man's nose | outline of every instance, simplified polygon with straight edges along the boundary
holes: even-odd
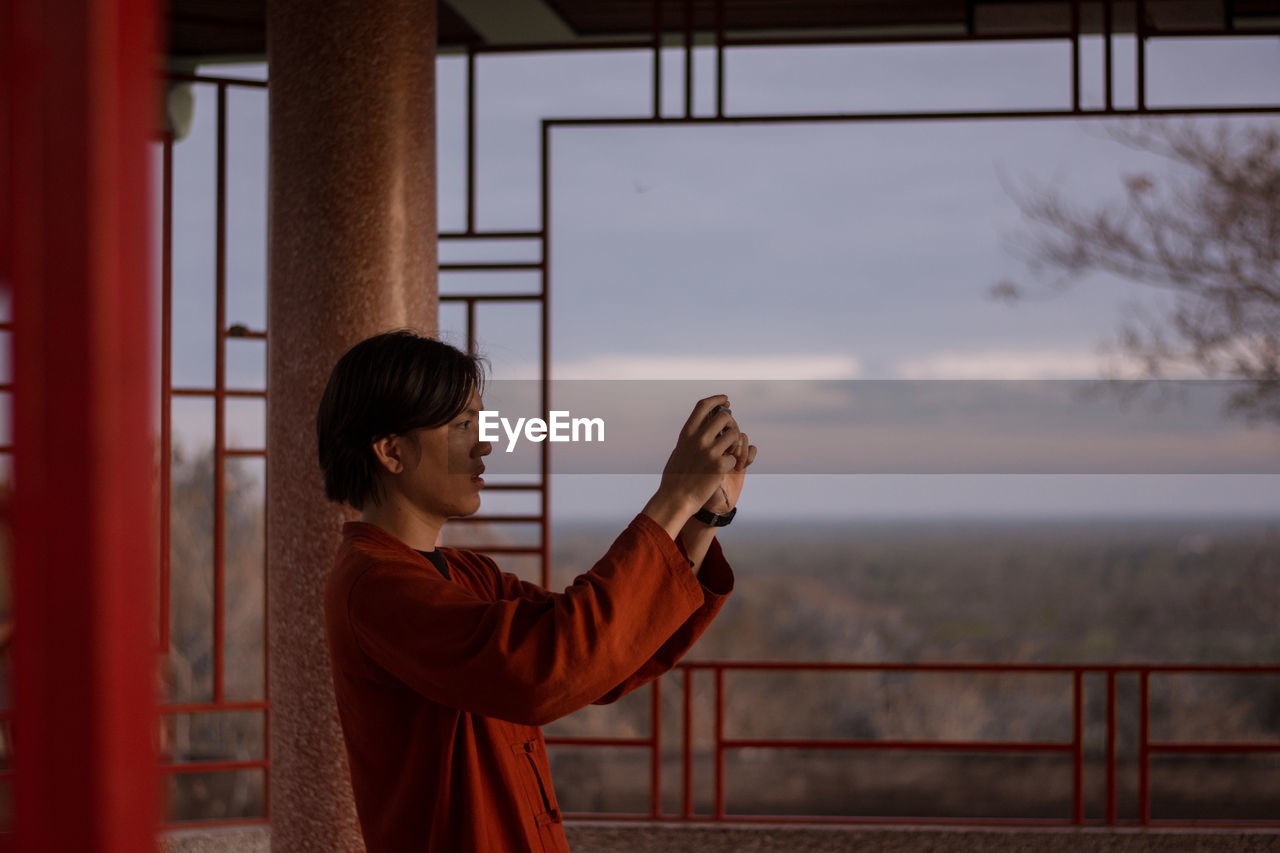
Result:
[[[473,456],[479,458],[491,454],[493,447],[491,442],[483,441],[478,443],[473,450]]]

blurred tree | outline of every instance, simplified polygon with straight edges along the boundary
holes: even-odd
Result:
[[[214,615],[214,455],[208,447],[190,451],[176,443],[172,456],[170,523],[170,641],[161,669],[166,702],[207,702],[213,697]],[[265,698],[265,586],[264,569],[265,525],[262,463],[233,458],[226,461],[224,482],[223,675],[225,697],[229,702]],[[265,755],[265,720],[261,711],[220,711],[214,713],[165,714],[159,743],[165,762],[250,760]],[[167,819],[178,821],[255,816],[264,814],[264,779],[261,771],[246,771],[175,774],[168,778]]]
[[[1208,377],[1242,381],[1229,401],[1229,411],[1253,421],[1280,423],[1280,220],[1280,127],[1275,122],[1242,124],[1224,121],[1212,126],[1197,123],[1148,122],[1109,127],[1108,134],[1122,144],[1166,158],[1171,166],[1164,174],[1134,173],[1123,176],[1123,198],[1096,206],[1080,206],[1065,199],[1060,190],[1042,185],[1010,190],[1028,222],[1015,247],[1032,274],[1055,293],[1091,273],[1107,273],[1165,290],[1172,298],[1154,312],[1135,308],[1122,324],[1113,350],[1136,361],[1145,379],[1179,377],[1190,371]],[[1005,280],[990,288],[992,298],[1016,303],[1031,294],[1024,286]]]

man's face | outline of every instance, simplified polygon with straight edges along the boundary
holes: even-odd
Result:
[[[473,393],[465,411],[446,424],[437,428],[413,430],[407,437],[415,449],[406,454],[405,462],[406,468],[400,483],[402,492],[416,508],[439,518],[442,523],[445,518],[474,514],[481,506],[480,491],[485,483],[480,476],[484,469],[482,457],[492,452],[492,444],[479,441],[478,411],[483,407],[479,395]]]

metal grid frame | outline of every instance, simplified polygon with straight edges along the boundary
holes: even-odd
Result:
[[[461,231],[439,233],[440,241],[538,241],[540,260],[520,263],[460,262],[440,264],[440,272],[538,272],[541,288],[535,293],[442,294],[440,302],[465,307],[467,350],[476,351],[478,305],[494,303],[526,303],[540,306],[541,406],[550,411],[550,154],[553,131],[559,128],[669,124],[769,124],[1151,116],[1280,112],[1280,106],[1150,108],[1146,103],[1146,43],[1149,38],[1182,38],[1239,35],[1280,37],[1280,28],[1234,31],[1228,28],[1153,34],[1145,29],[1144,0],[1135,0],[1136,108],[1115,107],[1113,0],[1099,0],[1103,11],[1104,107],[1085,109],[1081,98],[1081,0],[1071,0],[1071,33],[1046,32],[1005,35],[848,36],[791,38],[730,37],[725,27],[725,0],[714,0],[715,115],[694,114],[695,0],[685,0],[683,26],[683,114],[663,115],[663,53],[668,41],[660,0],[654,0],[652,38],[612,42],[469,47],[466,51],[466,227]],[[733,48],[1031,41],[1070,41],[1072,100],[1068,109],[782,114],[729,114],[725,104],[725,54]],[[600,51],[648,50],[652,55],[652,109],[649,115],[619,118],[541,119],[539,150],[541,227],[525,230],[480,230],[476,224],[476,63],[488,54]],[[265,457],[266,449],[230,450],[225,447],[225,400],[239,395],[265,399],[266,391],[228,389],[225,376],[225,348],[228,337],[265,338],[267,331],[230,330],[226,324],[226,94],[229,87],[267,87],[265,82],[207,76],[169,75],[170,80],[215,85],[218,91],[216,368],[214,388],[172,388],[171,383],[171,242],[172,138],[164,139],[162,414],[162,452],[161,649],[167,648],[169,572],[168,551],[170,404],[173,397],[202,397],[215,401],[214,700],[161,706],[162,715],[224,711],[260,711],[269,727],[269,701],[227,702],[222,695],[225,459],[235,456]],[[794,664],[709,662],[682,665],[685,688],[685,748],[682,820],[708,819],[693,813],[690,748],[692,674],[695,669],[712,669],[716,678],[717,791],[712,821],[725,818],[721,769],[725,750],[758,743],[723,738],[724,672],[741,668],[880,669],[954,668],[966,671],[994,671],[987,665]],[[549,511],[550,446],[541,444],[542,472],[536,484],[493,484],[487,490],[537,493],[541,503],[537,513],[474,516],[461,523],[537,523],[540,541],[532,546],[475,546],[479,551],[539,556],[541,584],[550,586]],[[648,738],[547,738],[551,746],[643,747],[650,751],[651,806],[647,815],[593,815],[597,817],[672,818],[661,811],[661,680],[650,686],[651,733]],[[1083,672],[1106,672],[1108,688],[1108,823],[1116,823],[1114,792],[1114,678],[1120,672],[1138,672],[1143,686],[1143,721],[1149,676],[1169,668],[1117,665],[1104,667],[1053,667],[1072,674],[1078,713]],[[257,761],[166,764],[165,773],[259,769],[269,774],[269,754]],[[1144,769],[1150,754],[1162,751],[1213,751],[1213,745],[1148,743],[1143,725]],[[268,821],[269,803],[264,818],[241,821],[182,822],[176,826]],[[1235,668],[1177,667],[1178,671],[1233,672]],[[952,748],[940,744],[897,745],[893,748]],[[1074,823],[1084,823],[1081,801],[1077,796]],[[881,744],[850,744],[840,748],[889,748]],[[1078,759],[1074,773],[1078,793],[1083,766]],[[1078,738],[1073,745],[1054,745],[1080,755]],[[795,744],[778,740],[777,748]],[[1145,807],[1140,822],[1149,822]]]
[[[1042,32],[1013,35],[853,36],[786,38],[729,37],[725,24],[725,0],[714,0],[715,115],[699,116],[694,113],[694,53],[699,33],[694,29],[695,0],[685,0],[683,22],[683,115],[663,115],[663,53],[667,41],[660,0],[653,0],[653,33],[649,40],[588,44],[545,44],[510,46],[472,46],[467,49],[467,229],[457,234],[441,234],[441,239],[536,238],[541,242],[541,263],[516,266],[541,272],[541,291],[535,296],[448,296],[440,299],[467,304],[467,342],[473,350],[476,335],[474,304],[487,299],[535,301],[541,303],[541,367],[543,412],[550,411],[549,311],[551,290],[550,159],[553,131],[563,128],[730,124],[734,125],[1114,117],[1176,116],[1280,113],[1280,102],[1259,106],[1151,108],[1146,103],[1146,41],[1151,38],[1182,39],[1237,35],[1280,36],[1280,27],[1234,32],[1225,20],[1223,27],[1154,34],[1146,29],[1144,0],[1134,2],[1136,107],[1119,109],[1115,103],[1114,0],[1099,0],[1102,16],[1104,106],[1087,110],[1082,103],[1081,20],[1082,0],[1071,0],[1071,33]],[[790,114],[731,114],[726,110],[725,55],[732,48],[846,46],[894,43],[1059,42],[1070,41],[1071,108]],[[614,118],[542,118],[539,148],[541,229],[534,231],[480,233],[475,226],[476,192],[476,60],[485,54],[638,50],[651,50],[651,113],[645,116]],[[1067,824],[1085,825],[1082,794],[1084,758],[1078,728],[1083,725],[1082,684],[1084,672],[1104,672],[1107,678],[1108,744],[1106,825],[1117,825],[1115,777],[1115,676],[1121,672],[1138,672],[1142,687],[1141,825],[1151,825],[1147,781],[1150,754],[1161,752],[1274,752],[1274,745],[1157,744],[1148,742],[1146,698],[1150,675],[1155,672],[1238,672],[1241,667],[1147,667],[1117,665],[1102,667],[1066,666],[1048,668],[1073,674],[1077,736],[1073,743],[1051,748],[1073,752],[1074,814]],[[691,707],[693,670],[714,670],[716,687],[716,790],[712,820],[726,820],[723,793],[723,751],[759,743],[723,738],[724,671],[741,668],[830,670],[875,669],[886,671],[953,668],[962,671],[1043,671],[1047,668],[970,664],[929,664],[902,666],[887,664],[789,664],[720,662],[682,664],[684,687],[683,805],[678,820],[699,820],[692,810]],[[650,685],[650,735],[646,738],[597,738],[547,737],[548,746],[642,747],[650,752],[650,808],[646,815],[576,813],[572,817],[664,819],[661,802],[661,679]],[[542,541],[536,549],[488,549],[541,554],[543,584],[548,586],[549,558],[547,505],[550,446],[542,443]],[[950,749],[960,746],[932,743],[891,745],[848,742],[840,748]],[[778,740],[770,745],[780,748],[813,744]],[[759,820],[812,821],[811,817],[773,817]],[[479,268],[483,265],[441,265],[441,270]],[[1250,826],[1280,826],[1279,822],[1249,822]],[[1006,751],[1023,751],[1026,747],[1008,743]],[[878,818],[876,822],[910,823],[906,820]],[[997,819],[973,824],[1000,824]]]
[[[269,676],[266,569],[264,548],[262,580],[264,608],[263,700],[228,701],[225,696],[226,472],[228,458],[266,458],[266,448],[228,448],[226,432],[226,402],[230,399],[266,399],[266,389],[230,388],[227,381],[227,342],[231,339],[265,340],[268,332],[227,324],[227,174],[228,92],[232,89],[267,89],[267,82],[214,76],[170,74],[164,78],[171,82],[209,85],[215,88],[216,119],[215,170],[215,309],[213,318],[215,350],[213,387],[175,387],[172,382],[172,325],[173,305],[172,244],[173,196],[173,136],[166,133],[159,141],[162,169],[161,246],[160,449],[160,564],[159,653],[164,656],[170,650],[170,531],[172,442],[171,415],[173,398],[211,400],[214,408],[212,549],[213,553],[212,698],[206,702],[161,703],[158,710],[162,718],[186,714],[254,711],[263,715],[263,758],[250,760],[170,762],[160,765],[165,779],[175,774],[260,770],[264,774],[263,817],[167,822],[166,826],[186,828],[208,825],[258,824],[269,822],[269,759],[270,721],[268,688]]]

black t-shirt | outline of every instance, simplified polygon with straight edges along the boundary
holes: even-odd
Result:
[[[433,564],[447,580],[451,580],[447,564],[443,556],[438,549],[431,551],[417,551],[433,563]]]

